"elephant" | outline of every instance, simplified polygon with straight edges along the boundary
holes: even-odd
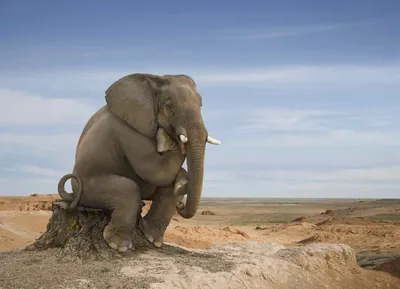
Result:
[[[75,162],[72,173],[61,178],[58,185],[58,192],[63,199],[73,202],[69,205],[73,207],[79,202],[85,206],[110,209],[112,213],[110,222],[103,231],[103,237],[111,248],[123,252],[132,247],[132,235],[142,200],[152,200],[150,211],[139,221],[139,227],[149,241],[157,247],[162,247],[164,233],[171,220],[175,210],[184,218],[191,218],[196,214],[202,192],[205,150],[206,143],[219,144],[221,142],[209,136],[201,114],[202,98],[193,79],[186,75],[160,75],[141,73],[135,73],[124,76],[113,83],[105,92],[106,104],[93,114],[86,124],[78,141],[75,157]],[[72,194],[66,193],[64,189],[65,181],[71,177]],[[187,172],[181,167],[187,158]],[[180,202],[186,193],[187,199],[184,205]]]
[[[68,206],[69,209],[74,209],[77,205],[81,198],[82,190],[82,183],[79,177],[73,174],[66,174],[59,180],[58,187],[58,191],[62,199],[70,203]],[[167,151],[172,150],[176,147],[176,143],[161,127],[158,129],[156,141],[157,139],[157,152],[162,153]],[[181,169],[177,176],[175,180],[174,187],[174,195],[180,196],[179,197],[177,202],[182,203],[183,197],[186,193],[185,186],[188,182],[186,173],[184,169]],[[70,193],[65,192],[65,184],[68,179],[73,179],[77,182],[77,187],[76,192]],[[177,204],[178,208],[183,208],[184,204]]]

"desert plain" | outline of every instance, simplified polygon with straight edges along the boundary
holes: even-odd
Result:
[[[164,241],[167,245],[178,245],[182,248],[193,249],[208,249],[214,246],[235,243],[273,242],[287,246],[306,246],[310,244],[323,243],[344,244],[350,246],[355,252],[358,266],[370,270],[371,274],[379,272],[390,278],[400,278],[400,200],[392,199],[282,199],[272,198],[268,199],[232,198],[203,198],[197,213],[192,219],[184,219],[176,215],[168,227]],[[26,197],[0,197],[0,251],[4,253],[23,248],[30,244],[44,232],[52,213],[51,209],[53,200],[59,199],[59,195],[46,195],[34,194]],[[9,282],[11,276],[0,276],[0,289],[2,280]],[[32,254],[32,261],[25,260],[24,266],[36,262]],[[144,207],[143,214],[148,210],[149,203]],[[138,285],[137,287],[114,287],[117,288],[143,288]],[[101,272],[105,274],[108,269],[104,268]],[[109,284],[104,288],[115,288]],[[103,288],[103,287],[90,287],[88,284],[86,288]],[[20,284],[16,281],[8,284]]]

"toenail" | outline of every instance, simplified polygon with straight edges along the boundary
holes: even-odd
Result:
[[[118,247],[114,242],[110,242],[109,245],[112,249],[117,250],[118,248]]]
[[[145,234],[145,235],[149,242],[153,243],[154,239],[151,235]]]

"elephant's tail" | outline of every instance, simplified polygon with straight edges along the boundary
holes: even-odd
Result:
[[[81,179],[77,176],[73,174],[66,174],[59,180],[58,187],[58,192],[62,199],[65,201],[70,203],[69,208],[73,209],[77,205],[81,198],[82,192],[82,184]],[[75,179],[77,182],[78,186],[77,191],[72,193],[72,194],[66,192],[65,189],[65,184],[68,179]]]

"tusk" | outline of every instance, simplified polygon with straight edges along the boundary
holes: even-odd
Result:
[[[188,140],[188,138],[182,134],[179,136],[179,137],[182,143],[186,143]]]
[[[211,144],[218,145],[222,144],[221,143],[220,141],[212,138],[213,137],[208,136],[207,138],[207,142]]]

